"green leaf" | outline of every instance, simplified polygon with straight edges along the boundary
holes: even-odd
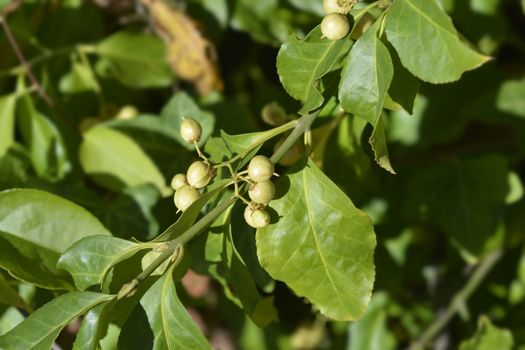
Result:
[[[59,253],[44,247],[36,241],[36,243],[29,240],[22,239],[14,235],[0,231],[0,268],[7,270],[11,275],[20,280],[47,289],[73,289],[70,277],[56,268],[56,263],[59,258]]]
[[[392,81],[390,85],[389,92],[390,95],[393,100],[401,105],[405,111],[412,115],[415,99],[420,86],[420,80],[410,73],[401,63],[399,57],[390,44],[388,47],[392,61],[394,71]]]
[[[405,207],[406,215],[410,217],[418,216],[438,225],[460,249],[471,255],[478,255],[482,253],[484,244],[493,232],[496,222],[496,216],[494,212],[497,206],[503,205],[507,192],[507,182],[508,175],[506,159],[501,156],[493,155],[487,155],[465,160],[455,159],[447,162],[426,167],[417,171],[408,182],[407,188],[410,189]]]
[[[361,320],[355,323],[350,324],[349,329],[349,342],[347,350],[391,350],[396,349],[396,337],[388,330],[387,321],[387,313],[386,309],[390,301],[385,293],[380,292],[374,294],[367,311]]]
[[[341,105],[346,111],[364,119],[375,126],[377,123],[382,111],[386,95],[393,77],[393,70],[392,61],[387,48],[377,37],[377,32],[380,22],[376,22],[376,24],[365,33],[355,44],[347,58],[343,70],[339,87],[339,98]]]
[[[231,224],[231,210],[225,217],[225,221],[223,227],[224,232],[223,251],[226,267],[227,279],[232,290],[240,302],[242,307],[250,318],[260,327],[266,327],[270,322],[278,320],[277,311],[273,304],[273,296],[264,297],[258,292],[257,287],[243,258],[235,245]],[[242,233],[250,234],[248,231]]]
[[[16,276],[32,276],[33,280],[40,280],[41,286],[59,288],[65,288],[64,279],[60,280],[55,266],[60,254],[77,241],[85,237],[93,235],[111,235],[97,219],[84,209],[62,198],[46,192],[30,189],[19,189],[0,192],[0,231],[6,232],[1,238],[7,240],[15,249],[9,254],[18,254],[19,258],[25,260],[13,260],[9,271]],[[46,270],[55,275],[55,278],[47,279],[48,275],[39,275]],[[29,263],[33,260],[33,268],[28,268],[22,264]],[[3,249],[8,249],[6,244],[2,244]],[[22,265],[17,267],[16,261],[19,261]]]
[[[161,111],[161,118],[171,125],[172,128],[178,131],[173,135],[179,142],[182,145],[189,150],[193,150],[196,148],[184,140],[181,136],[179,131],[183,118],[190,118],[199,122],[202,129],[201,139],[198,145],[202,147],[211,135],[215,126],[215,117],[211,113],[201,110],[197,104],[184,92],[177,92],[168,102]]]
[[[152,330],[154,334],[154,343],[153,350],[210,349],[210,346],[178,298],[173,277],[173,265],[146,293],[141,300],[141,304],[146,312]]]
[[[30,95],[24,95],[19,101],[17,111],[17,118],[22,137],[29,150],[32,163],[37,175],[48,178],[52,180],[61,178],[71,170],[71,165],[68,160],[67,151],[61,135],[55,125],[45,116],[36,110]]]
[[[376,241],[371,220],[365,213],[355,207],[348,197],[310,161],[302,170],[284,176],[276,183],[278,192],[289,186],[287,192],[281,197],[271,202],[271,206],[279,215],[278,222],[273,221],[267,228],[258,230],[256,235],[258,256],[262,266],[268,271],[273,278],[283,281],[300,296],[307,297],[325,316],[338,320],[355,320],[362,316],[370,299],[375,276],[373,257]]]
[[[221,130],[221,136],[225,142],[227,147],[232,154],[237,155],[242,158],[251,152],[258,150],[263,143],[295,127],[297,121],[291,121],[291,122],[269,130],[267,131],[250,133],[244,134],[230,135]]]
[[[472,338],[461,343],[459,349],[462,350],[491,350],[495,349],[502,350],[509,350],[513,349],[513,339],[512,334],[509,330],[495,327],[486,316],[481,316],[478,322],[478,329]]]
[[[100,344],[100,340],[106,335],[114,303],[102,303],[94,307],[86,314],[76,335],[75,341],[73,345],[73,350],[97,350],[101,349]]]
[[[108,188],[117,191],[121,191],[127,187],[134,187],[140,185],[149,183],[155,185],[162,194],[166,195],[172,192],[166,185],[165,180],[156,166],[151,160],[134,141],[123,133],[102,126],[98,126],[88,130],[84,135],[84,139],[80,147],[80,162],[85,172],[92,176],[95,181]]]
[[[99,91],[100,88],[91,68],[87,65],[79,62],[73,62],[72,64],[71,71],[61,77],[59,84],[59,89],[62,93],[71,94],[79,93],[89,91]]]
[[[105,277],[110,269],[118,263],[132,256],[136,253],[143,249],[151,248],[155,245],[140,244],[114,237],[102,236],[87,237],[77,242],[68,249],[60,258],[57,265],[58,268],[68,271],[72,276],[76,286],[80,290],[84,290],[91,286],[103,283]]]
[[[386,139],[384,126],[383,117],[381,116],[378,121],[376,126],[375,126],[371,136],[369,142],[372,147],[374,154],[375,159],[378,164],[384,169],[393,174],[397,174],[396,173],[391,164],[388,152]]]
[[[13,289],[9,282],[5,277],[2,271],[0,271],[0,304],[8,305],[11,306],[15,306],[19,308],[27,310],[28,309],[24,301],[15,289]]]
[[[445,83],[458,80],[464,72],[478,67],[491,58],[482,55],[473,50],[469,45],[461,40],[450,18],[438,5],[434,0],[396,0],[388,10],[385,22],[385,29],[388,40],[395,48],[403,65],[413,74],[422,80],[433,83]]]
[[[522,97],[525,96],[525,79],[520,80],[512,80],[504,82],[500,88],[497,97],[496,105],[499,110],[513,114],[520,117],[525,118],[525,99]]]
[[[138,88],[148,88],[169,86],[172,82],[172,75],[165,58],[165,50],[162,41],[154,35],[137,32],[132,32],[120,31],[106,38],[96,46],[96,52],[105,60],[108,65],[110,74],[129,87]]]
[[[320,86],[320,79],[325,75],[335,69],[337,63],[348,51],[352,45],[352,41],[348,39],[333,41],[321,37],[320,26],[316,26],[308,35],[304,40],[299,40],[293,33],[281,47],[277,57],[277,69],[282,84],[286,91],[294,98],[304,103],[302,108],[298,113],[305,114],[321,106],[324,100]]]
[[[8,350],[14,349],[19,350],[29,349],[34,350],[49,350],[62,328],[74,319],[93,307],[103,302],[111,300],[114,296],[91,292],[75,292],[63,295],[53,300],[33,313],[25,320],[12,330],[4,335],[0,336],[0,348]]]
[[[0,97],[0,157],[4,156],[9,148],[13,145],[14,141],[14,133],[15,131],[14,126],[15,114],[16,96],[14,94]]]

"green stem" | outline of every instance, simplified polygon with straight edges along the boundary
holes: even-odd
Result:
[[[239,199],[239,197],[234,196],[223,201],[211,210],[192,226],[178,237],[172,240],[164,251],[134,279],[130,282],[122,286],[117,298],[121,299],[133,293],[141,282],[154,272],[165,260],[169,258],[175,253],[176,249],[181,249],[186,243],[194,238],[206,229],[210,225],[225,211]],[[303,133],[308,130],[318,114],[317,110],[311,114],[306,115],[300,118],[297,122],[294,129],[272,156],[270,159],[275,163],[289,150]],[[247,186],[243,186],[244,191]]]
[[[273,154],[270,159],[273,163],[277,163],[288,151],[288,150],[292,148],[295,143],[305,132],[309,130],[311,125],[318,115],[320,110],[317,110],[300,118],[297,123],[294,129],[280,146]]]
[[[467,282],[454,296],[445,312],[435,319],[417,340],[410,346],[409,350],[414,350],[421,349],[440,332],[450,322],[457,312],[463,308],[472,294],[476,290],[487,275],[492,269],[502,256],[502,250],[497,250],[484,258],[476,269],[472,274]]]

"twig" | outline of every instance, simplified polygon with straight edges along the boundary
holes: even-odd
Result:
[[[502,250],[497,250],[484,258],[480,263],[476,270],[472,274],[467,282],[454,296],[445,312],[443,313],[433,321],[423,333],[409,348],[409,350],[416,350],[421,349],[432,339],[441,332],[442,329],[451,321],[455,314],[465,308],[467,301],[501,257],[502,255]]]
[[[26,73],[33,86],[36,88],[37,92],[40,96],[49,106],[53,107],[54,105],[53,101],[52,101],[36,78],[31,69],[28,63],[17,42],[13,35],[9,25],[8,25],[6,17],[2,14],[0,16],[0,21],[1,25],[12,48],[17,58],[22,66],[23,66]]]
[[[213,223],[219,216],[239,199],[239,197],[233,196],[221,202],[212,209],[191,227],[176,238],[172,240],[163,252],[145,269],[135,278],[131,282],[124,284],[118,294],[118,300],[131,295],[136,291],[141,281],[145,279],[154,271],[166,260],[172,256],[176,251],[198,235]],[[306,115],[299,119],[294,129],[279,148],[274,153],[270,159],[275,163],[279,160],[310,127],[318,114],[318,110],[314,113]]]

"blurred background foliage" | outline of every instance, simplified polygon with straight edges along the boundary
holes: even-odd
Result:
[[[525,201],[523,194],[525,165],[525,2],[516,0],[440,0],[461,34],[494,60],[467,74],[457,83],[444,85],[421,85],[412,116],[402,110],[388,112],[386,130],[391,162],[398,175],[391,175],[375,164],[367,140],[371,133],[351,118],[319,118],[314,129],[315,158],[329,177],[375,220],[377,237],[375,293],[369,311],[358,323],[328,322],[280,283],[275,284],[275,302],[280,321],[260,330],[230,300],[214,280],[195,274],[185,276],[182,298],[217,349],[402,349],[421,336],[433,320],[453,309],[454,316],[434,343],[434,348],[482,349],[481,344],[498,344],[490,349],[525,348]],[[0,190],[16,187],[40,188],[66,197],[94,213],[113,234],[123,238],[151,239],[175,220],[175,210],[166,185],[173,174],[185,169],[194,155],[179,140],[177,110],[193,110],[208,135],[218,136],[221,129],[232,135],[271,128],[261,118],[262,107],[275,101],[291,116],[301,108],[281,87],[275,67],[278,48],[290,34],[302,36],[321,21],[322,0],[207,0],[167,1],[156,10],[159,1],[62,0],[9,2],[0,0],[6,23],[0,37]],[[52,293],[19,284],[2,271],[0,288],[18,289],[24,301],[0,298],[0,335],[22,320],[20,309],[36,309],[52,297]],[[479,257],[499,257],[484,280],[471,291],[463,287]],[[5,30],[9,29],[26,61],[16,56]],[[205,148],[213,155],[216,139],[212,137]],[[75,331],[71,328],[61,336],[64,345]],[[118,327],[113,326],[106,337],[118,337]],[[451,303],[459,295],[463,304]]]

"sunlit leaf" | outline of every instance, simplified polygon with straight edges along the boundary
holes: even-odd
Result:
[[[120,132],[102,126],[98,126],[88,130],[84,135],[84,139],[80,148],[80,160],[85,172],[92,176],[95,181],[109,188],[117,191],[121,191],[126,187],[132,187],[148,183],[156,186],[162,194],[168,194],[172,192],[167,186],[165,180],[154,163],[152,161],[131,138]]]
[[[15,95],[9,95],[0,97],[0,157],[3,157],[6,153],[8,149],[14,142],[14,135],[15,107],[16,99]]]
[[[84,290],[90,286],[102,283],[110,268],[143,249],[152,248],[152,245],[134,243],[130,241],[114,237],[104,236],[87,237],[77,242],[66,251],[60,258],[57,265],[58,268],[68,271],[72,276],[76,286],[80,290]]]
[[[70,288],[70,280],[67,275],[57,270],[56,264],[60,255],[74,243],[85,237],[95,235],[111,235],[98,220],[84,209],[75,204],[55,195],[41,191],[29,189],[20,189],[0,192],[0,240],[2,240],[0,258],[1,266],[17,277],[45,288],[58,289],[65,289]]]
[[[299,295],[307,298],[326,316],[339,320],[354,320],[360,318],[365,311],[371,296],[375,275],[373,257],[376,242],[371,220],[366,214],[355,207],[349,198],[314,165],[311,160],[303,169],[282,177],[277,184],[277,189],[289,188],[283,196],[271,202],[271,207],[279,214],[268,227],[257,231],[257,251],[262,266],[275,278],[284,282]]]
[[[113,296],[109,295],[91,292],[76,292],[65,294],[53,300],[33,313],[25,320],[12,330],[4,335],[0,336],[0,348],[8,350],[14,349],[19,350],[49,350],[62,328],[68,324],[75,318],[81,315],[93,307],[97,305],[113,298]]]
[[[355,44],[347,58],[343,70],[339,87],[339,98],[341,105],[346,111],[364,119],[375,126],[381,114],[387,92],[393,77],[393,70],[392,61],[387,48],[377,37],[378,24],[376,24],[365,33]]]
[[[141,300],[141,304],[146,312],[149,322],[154,334],[154,341],[153,350],[206,349],[210,349],[210,346],[180,301],[178,297],[173,276],[173,268],[170,268],[148,291]]]
[[[107,62],[109,73],[126,85],[138,88],[161,87],[168,86],[172,81],[172,76],[165,59],[165,50],[162,41],[154,35],[137,32],[130,32],[122,31],[114,34],[106,38],[96,46],[96,52]]]
[[[388,40],[395,48],[403,65],[413,74],[422,80],[433,83],[444,83],[458,80],[465,71],[471,70],[487,62],[489,58],[476,52],[466,43],[461,40],[449,17],[438,5],[434,0],[396,0],[388,10],[385,25],[385,29]]]
[[[335,41],[331,41],[325,38],[321,38],[322,34],[319,25],[308,34],[304,40],[300,40],[293,34],[288,38],[287,42],[282,45],[277,58],[277,67],[281,82],[286,90],[290,95],[304,104],[300,113],[305,114],[321,106],[324,100],[319,80],[333,69],[336,64],[348,51],[353,41],[346,39]]]

